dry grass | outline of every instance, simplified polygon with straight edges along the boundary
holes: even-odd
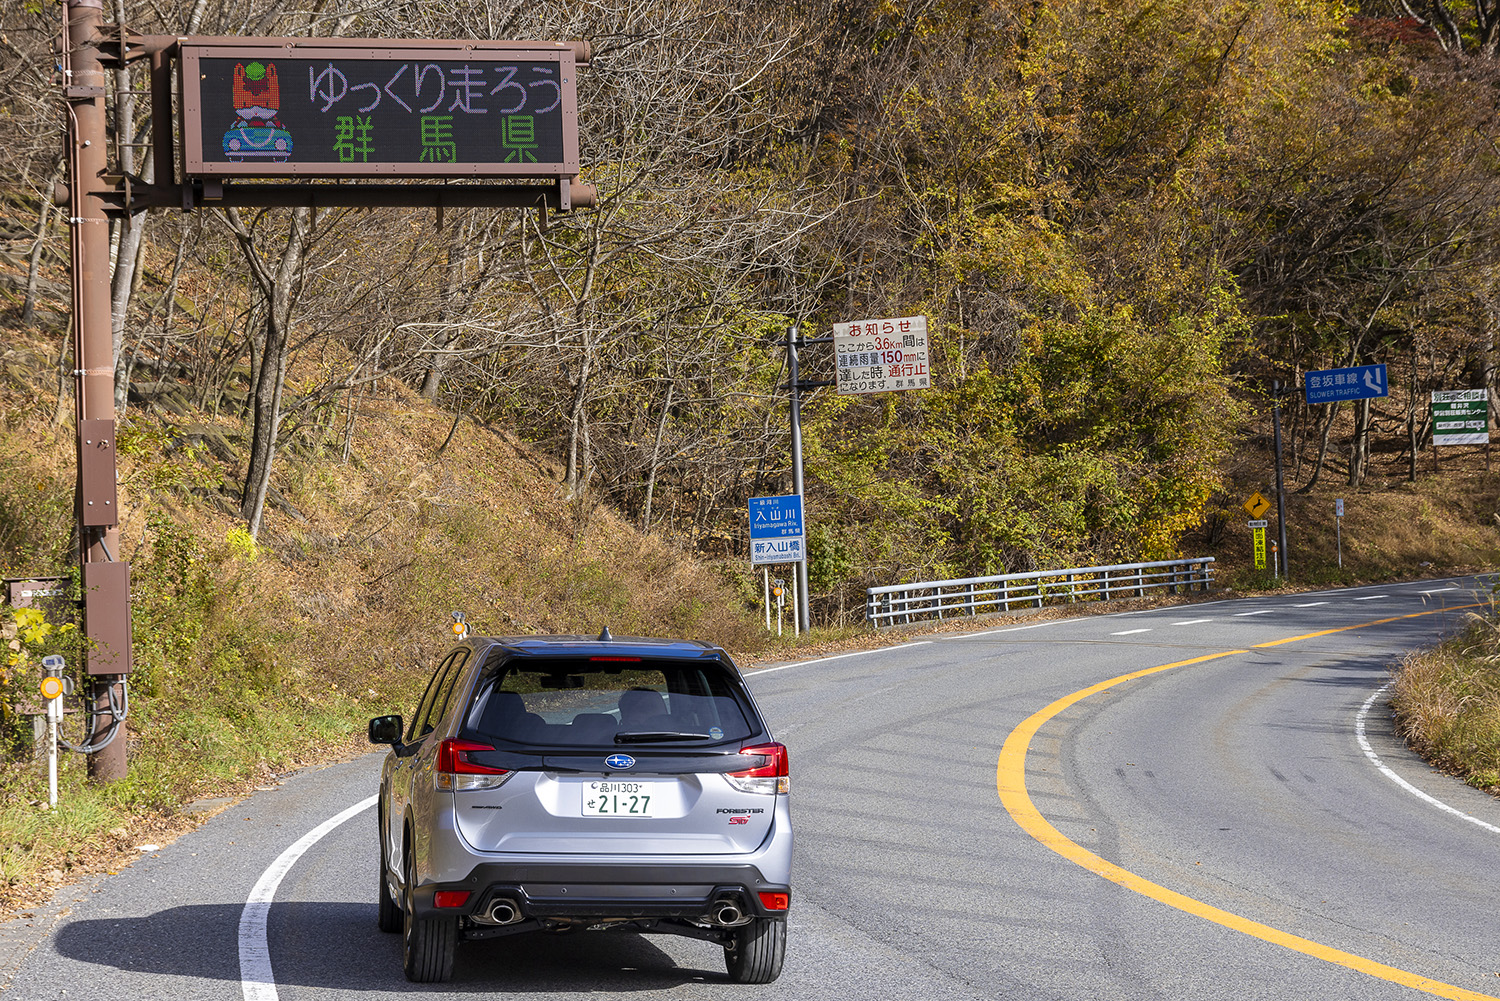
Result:
[[[1493,608],[1487,614],[1476,616],[1463,634],[1431,650],[1414,653],[1405,658],[1395,675],[1392,702],[1398,729],[1412,747],[1438,768],[1460,776],[1471,785],[1500,794],[1500,622]]]

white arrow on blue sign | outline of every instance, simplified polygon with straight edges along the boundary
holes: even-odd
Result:
[[[1383,397],[1390,395],[1385,363],[1311,372],[1306,373],[1304,380],[1306,399],[1309,404],[1338,402],[1348,400]]]
[[[805,541],[802,496],[794,495],[749,498],[749,517],[752,565],[800,562],[805,559]]]

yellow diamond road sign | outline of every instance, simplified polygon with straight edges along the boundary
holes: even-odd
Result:
[[[1270,508],[1270,501],[1257,491],[1248,499],[1244,502],[1243,507],[1253,519],[1259,519]]]

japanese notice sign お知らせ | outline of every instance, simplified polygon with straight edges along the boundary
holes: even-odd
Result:
[[[183,168],[188,176],[477,177],[578,175],[575,57],[567,46],[519,48],[513,43],[431,41],[422,43],[337,39],[299,39],[275,46],[262,39],[193,39],[182,46]]]
[[[837,392],[844,395],[930,388],[926,317],[911,317],[857,321],[833,324]]]

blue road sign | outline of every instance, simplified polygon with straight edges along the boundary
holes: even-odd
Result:
[[[802,497],[798,495],[750,498],[749,503],[749,516],[752,565],[800,562],[805,559],[805,542]]]
[[[1304,380],[1306,399],[1309,404],[1338,402],[1348,400],[1383,397],[1389,396],[1389,388],[1385,364],[1377,364],[1310,372],[1306,373]]]

